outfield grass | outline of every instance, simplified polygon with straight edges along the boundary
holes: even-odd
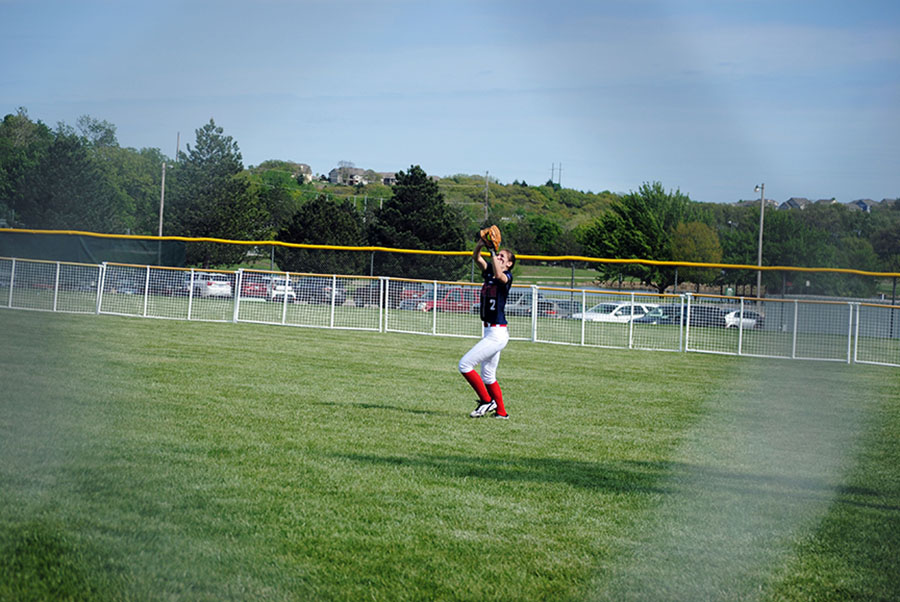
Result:
[[[0,599],[385,600],[684,599],[900,600],[900,380],[896,369],[813,362],[782,362],[712,355],[608,350],[514,342],[505,350],[500,373],[511,421],[467,419],[475,399],[454,366],[473,341],[466,339],[239,324],[202,323],[2,310],[0,319]]]

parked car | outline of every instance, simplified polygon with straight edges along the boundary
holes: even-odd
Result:
[[[351,295],[355,305],[361,307],[367,307],[377,306],[380,298],[383,306],[386,301],[389,308],[397,309],[404,300],[421,297],[426,289],[424,283],[389,280],[387,289],[382,292],[383,287],[382,280],[374,280],[364,285],[357,287]]]
[[[109,292],[128,295],[144,295],[144,278],[134,275],[122,275],[116,275],[106,280],[105,285],[105,290]]]
[[[720,307],[713,305],[701,305],[691,304],[689,315],[689,322],[690,326],[702,326],[722,328],[726,327],[725,318],[725,311]]]
[[[232,286],[231,281],[226,275],[220,274],[195,273],[193,282],[194,296],[205,297],[232,297]]]
[[[618,302],[602,302],[595,305],[583,313],[579,312],[572,314],[572,319],[583,319],[586,321],[627,323],[646,314],[658,305],[638,302],[633,304],[629,301],[620,301]]]
[[[660,324],[667,325],[676,324],[681,324],[682,320],[682,312],[686,312],[686,307],[679,304],[669,304],[667,305],[661,305],[654,308],[644,315],[632,321],[636,324]]]
[[[97,274],[88,275],[82,274],[68,278],[61,278],[59,284],[59,289],[64,290],[82,292],[97,293]],[[1,281],[0,286],[4,286]],[[8,286],[8,282],[4,285]],[[152,289],[152,281],[151,283],[151,291]]]
[[[472,313],[472,307],[480,301],[480,290],[475,288],[455,286],[438,288],[437,298],[433,295],[427,294],[421,297],[417,309],[427,312],[435,310],[443,312],[464,313]]]
[[[149,288],[151,294],[170,296],[178,295],[183,293],[183,278],[181,272],[172,270],[164,270],[154,269],[150,271]]]
[[[288,279],[281,277],[267,277],[265,282],[266,290],[266,297],[269,301],[282,303],[286,302],[297,302],[297,296]]]
[[[423,297],[420,296],[404,300],[400,302],[396,309],[402,310],[413,311],[423,311],[424,304]]]
[[[678,325],[686,323],[687,305],[675,304],[668,304],[655,307],[645,315],[634,320],[634,324],[673,324]],[[701,305],[693,304],[690,309],[690,326],[715,327],[725,327],[725,311],[720,307],[713,305]]]
[[[537,301],[537,317],[568,318],[574,313],[582,310],[582,302],[569,299],[564,299],[545,297],[539,293]],[[505,315],[509,317],[514,316],[531,316],[533,308],[533,295],[531,291],[523,291],[516,295],[511,294],[505,308]],[[474,309],[475,314],[479,310],[477,304]]]
[[[510,291],[505,308],[505,316],[531,316],[533,305],[533,294],[531,290],[513,289]],[[539,302],[543,299],[543,295],[539,294],[538,297]],[[474,309],[475,313],[478,313],[479,309],[477,305]]]
[[[740,309],[728,311],[725,315],[725,328],[736,327],[741,327],[745,329],[750,329],[754,328],[761,329],[764,325],[764,317],[756,311],[744,309],[742,314]]]
[[[255,273],[243,273],[241,277],[241,298],[266,299],[269,293],[267,282],[268,276]]]
[[[333,294],[335,305],[343,305],[347,299],[347,292],[341,280],[336,280],[336,285],[332,278],[328,277],[314,276],[302,278],[295,282],[293,286],[296,294],[297,301],[313,304],[331,304]]]
[[[576,313],[582,311],[582,302],[570,299],[566,299],[546,298],[538,302],[538,317],[565,318],[571,318]]]

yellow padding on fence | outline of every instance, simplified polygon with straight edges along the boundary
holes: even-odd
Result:
[[[429,255],[458,256],[470,255],[472,251],[441,251],[368,246],[348,246],[294,243],[270,240],[260,241],[245,241],[204,237],[111,234],[72,230],[45,230],[0,228],[0,232],[39,234],[57,234],[126,239],[195,242],[206,242],[252,246],[278,246],[290,248],[366,252],[384,252]],[[774,271],[837,273],[879,277],[900,277],[900,272],[878,272],[844,268],[805,267],[789,266],[761,266],[745,264],[732,264],[693,262],[682,262],[644,259],[624,259],[598,258],[572,255],[552,256],[516,254],[517,260],[546,261],[574,261],[590,263],[627,264],[639,264],[676,267],[688,267]]]

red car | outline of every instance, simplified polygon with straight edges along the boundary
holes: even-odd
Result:
[[[243,274],[241,281],[241,296],[243,297],[266,298],[268,294],[268,288],[267,283],[264,277],[253,275]]]
[[[460,313],[471,313],[473,305],[480,303],[480,290],[473,288],[451,287],[444,289],[438,289],[438,293],[436,302],[432,295],[426,294],[422,299],[418,307],[422,311],[430,312],[436,308],[438,311]]]

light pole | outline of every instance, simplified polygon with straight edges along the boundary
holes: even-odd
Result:
[[[758,267],[762,267],[762,251],[763,233],[764,217],[765,195],[765,187],[764,183],[754,187],[755,192],[760,192],[760,215],[759,228],[758,251]],[[761,269],[757,271],[757,299],[761,298],[761,276],[762,272]]]
[[[167,165],[164,161],[162,164],[161,191],[159,214],[158,235],[160,238],[158,241],[158,258],[157,265],[161,264],[161,239],[163,232],[164,201],[165,195],[165,185],[166,169]]]
[[[164,210],[165,188],[166,169],[167,165],[164,161],[162,164],[161,189],[161,196],[159,212],[158,237],[163,235],[163,220]]]

